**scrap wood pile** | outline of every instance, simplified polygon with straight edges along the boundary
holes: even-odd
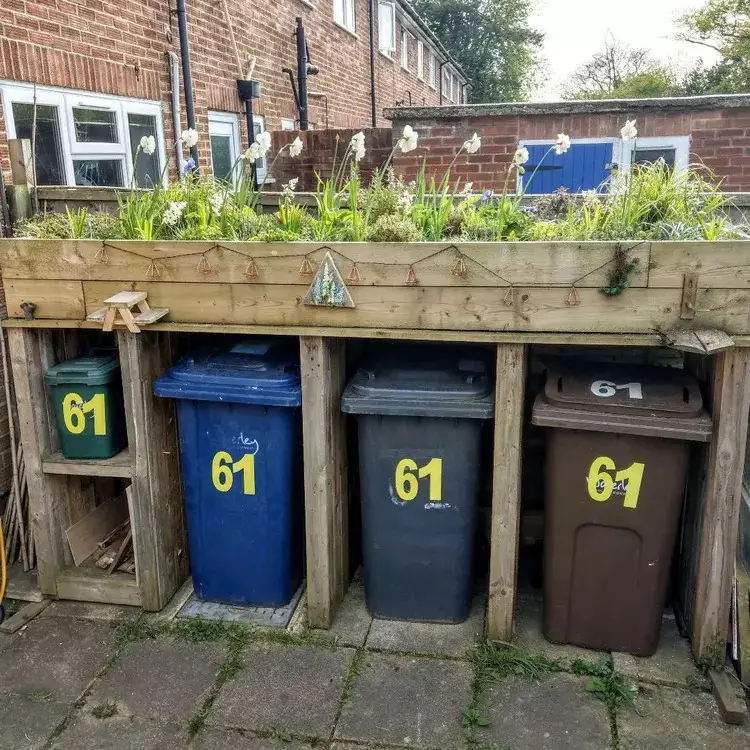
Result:
[[[11,395],[11,383],[4,334],[0,334],[0,356],[2,356],[2,368],[9,425],[13,477],[9,495],[2,516],[2,527],[5,543],[6,560],[8,564],[20,561],[25,572],[35,567],[35,549],[29,514],[29,500],[23,451],[20,440],[17,436],[15,425],[14,406]]]
[[[132,537],[132,532],[129,519],[120,525],[97,544],[97,549],[93,552],[92,557],[97,567],[106,571],[110,574],[116,570],[131,574],[135,574],[135,564]]]

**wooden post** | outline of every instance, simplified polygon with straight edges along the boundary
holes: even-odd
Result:
[[[517,562],[521,504],[521,473],[522,435],[526,373],[526,346],[522,344],[499,344],[497,348],[496,385],[494,435],[492,511],[489,596],[486,628],[488,637],[505,640],[511,639],[513,631],[517,585]]]
[[[695,538],[697,545],[694,604],[692,622],[692,647],[696,658],[704,657],[717,658],[723,665],[734,577],[734,569],[738,540],[742,480],[750,409],[750,348],[733,348],[717,355],[712,377],[711,407],[714,426],[712,440],[706,452],[706,464],[699,509],[702,520]]]
[[[49,596],[57,596],[57,577],[66,565],[61,519],[61,514],[67,511],[67,491],[65,477],[46,475],[42,470],[42,457],[59,449],[53,412],[44,380],[46,369],[55,362],[51,332],[20,329],[8,329],[8,338],[28,490],[30,515],[36,546],[38,584],[42,593]]]
[[[348,490],[345,421],[340,408],[341,395],[345,384],[345,341],[319,337],[300,337],[301,361],[306,527],[308,620],[312,627],[330,628],[337,607],[343,598],[348,582]]]
[[[167,603],[187,577],[187,552],[179,464],[179,456],[174,401],[153,396],[153,383],[173,362],[173,342],[169,333],[138,333],[117,332],[120,356],[129,448],[133,464],[131,524],[137,573],[143,608],[148,611],[158,611]]]
[[[12,219],[15,221],[33,216],[32,203],[33,179],[33,156],[31,148],[31,141],[27,139],[8,139],[8,145],[13,185]]]

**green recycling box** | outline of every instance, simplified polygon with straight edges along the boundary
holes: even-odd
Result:
[[[126,445],[126,430],[119,360],[111,356],[83,356],[53,366],[46,373],[46,381],[50,389],[62,451],[66,459],[107,459],[119,453]]]

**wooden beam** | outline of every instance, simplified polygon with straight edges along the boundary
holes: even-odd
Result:
[[[129,448],[133,463],[131,524],[142,606],[146,611],[159,611],[170,599],[187,577],[187,555],[184,516],[179,469],[179,456],[176,415],[173,400],[154,397],[152,383],[170,367],[174,360],[174,343],[169,334],[117,332],[120,356]]]
[[[331,626],[336,610],[342,599],[349,581],[348,568],[348,471],[346,449],[345,420],[340,408],[340,401],[345,382],[345,347],[343,341],[316,337],[300,337],[301,358],[306,527],[308,614],[311,627],[326,628]]]
[[[43,599],[38,602],[31,602],[25,605],[13,615],[0,624],[0,632],[10,634],[17,632],[22,627],[32,620],[47,608],[50,603],[50,599]]]
[[[517,561],[521,506],[521,465],[526,373],[526,347],[522,344],[502,344],[497,347],[496,384],[494,429],[492,511],[489,594],[486,630],[489,637],[509,641],[513,632],[517,586]]]
[[[57,595],[56,579],[66,562],[61,520],[61,514],[66,514],[68,502],[65,477],[57,477],[44,474],[42,470],[41,457],[58,449],[55,422],[44,379],[47,367],[55,361],[52,339],[49,332],[17,329],[8,331],[10,357],[12,366],[29,497],[29,514],[36,544],[38,581],[41,593],[53,597]]]
[[[73,476],[128,478],[132,477],[132,460],[128,448],[109,459],[66,459],[61,452],[42,457],[42,470],[47,474],[55,474]]]
[[[116,572],[111,575],[96,567],[82,567],[63,571],[58,577],[57,585],[60,599],[64,599],[133,606],[142,606],[141,594],[138,587],[135,576],[131,574]]]
[[[14,221],[31,217],[33,213],[32,194],[34,181],[33,176],[33,158],[30,139],[8,139],[8,146],[13,187],[12,216]]]
[[[711,409],[715,431],[706,454],[705,478],[702,487],[702,524],[697,537],[697,564],[692,629],[692,647],[696,657],[721,657],[722,664],[729,622],[731,597],[733,589],[735,558],[738,541],[742,480],[750,409],[750,348],[736,348],[717,354],[712,377]]]

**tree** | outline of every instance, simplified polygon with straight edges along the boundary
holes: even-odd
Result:
[[[565,99],[641,98],[671,96],[678,92],[677,76],[667,67],[653,59],[647,49],[630,48],[609,35],[605,40],[604,50],[596,54],[573,73],[564,92]]]
[[[533,0],[413,0],[414,7],[427,22],[470,79],[470,101],[475,102],[494,102],[520,100],[534,87],[538,61],[537,54],[543,42],[543,35],[531,28],[529,21]]]
[[[720,62],[709,68],[699,66],[688,74],[684,83],[684,93],[696,94],[711,93],[733,93],[750,91],[750,0],[707,0],[706,4],[700,9],[687,14],[681,19],[682,32],[679,36],[682,40],[714,50],[722,56]]]

